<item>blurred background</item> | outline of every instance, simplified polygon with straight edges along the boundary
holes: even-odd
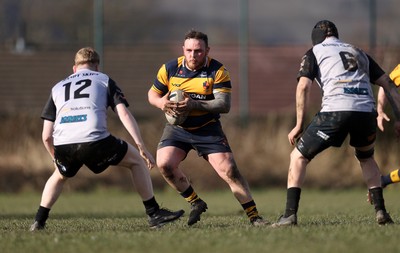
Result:
[[[292,149],[287,140],[287,134],[294,125],[296,77],[302,55],[311,47],[311,29],[320,19],[332,20],[338,28],[340,38],[359,47],[367,52],[389,73],[400,61],[399,1],[395,0],[312,0],[296,1],[284,0],[276,1],[254,0],[167,0],[130,1],[126,0],[0,0],[0,117],[2,121],[0,128],[0,190],[6,192],[29,190],[41,190],[53,169],[50,159],[41,142],[41,121],[40,114],[54,84],[72,73],[74,53],[83,46],[93,46],[102,56],[101,69],[115,80],[123,90],[130,104],[130,109],[137,119],[147,146],[154,154],[165,120],[162,112],[147,103],[147,93],[160,66],[167,61],[181,55],[184,35],[192,27],[209,35],[210,56],[222,62],[231,73],[233,89],[232,111],[221,119],[240,168],[252,187],[285,186],[289,155]],[[329,150],[320,155],[310,164],[306,184],[311,187],[325,188],[363,186],[362,176],[352,150],[345,145],[341,148]],[[95,175],[83,168],[68,185],[70,190],[89,190],[102,186],[118,186],[131,190],[128,172],[114,167],[101,175]],[[192,152],[182,165],[196,187],[207,189],[226,187],[209,165]],[[397,156],[399,148],[389,123],[386,132],[379,133],[376,156],[383,172],[396,168],[399,163]],[[110,129],[116,135],[132,141],[114,115],[110,113]],[[309,118],[318,110],[320,103],[320,91],[316,83],[312,92]],[[152,173],[155,188],[163,189],[168,187],[155,168]]]

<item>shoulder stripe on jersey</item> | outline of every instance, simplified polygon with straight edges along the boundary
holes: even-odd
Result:
[[[214,85],[214,89],[224,89],[229,88],[230,90],[231,86],[231,82],[229,81],[224,81],[226,82],[216,83]]]

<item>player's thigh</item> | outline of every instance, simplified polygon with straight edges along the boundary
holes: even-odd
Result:
[[[78,155],[79,151],[78,145],[74,144],[65,144],[67,145],[63,145],[55,146],[54,149],[55,161],[55,165],[58,169],[59,173],[65,177],[74,177],[80,169],[84,163],[79,159]]]
[[[142,166],[146,166],[144,159],[141,156],[138,150],[133,146],[131,144],[127,143],[128,147],[127,151],[125,155],[118,165],[119,166],[131,168],[132,166],[136,166],[138,165]]]
[[[296,147],[304,157],[310,161],[317,155],[326,149],[332,146],[336,147],[340,147],[344,141],[348,133],[347,124],[349,113],[347,112],[319,112],[313,119],[306,129],[296,145]]]
[[[179,166],[180,162],[184,160],[187,156],[187,152],[184,150],[180,148],[173,146],[167,146],[160,148],[157,150],[156,159],[157,166],[160,168],[168,167],[171,168],[176,168]]]
[[[359,150],[364,149],[368,150],[372,148],[375,142],[376,138],[377,121],[376,120],[377,115],[376,112],[355,112],[351,122],[350,139],[350,145],[354,147]]]
[[[238,170],[233,155],[233,153],[229,152],[218,152],[220,153],[216,153],[208,154],[206,159],[207,159],[210,164],[219,174],[223,173],[224,174],[230,174]]]
[[[118,165],[122,161],[126,154],[128,149],[128,145],[126,142],[119,139],[111,135],[105,138],[98,141],[92,142],[82,145],[80,154],[80,158],[89,169],[93,172],[97,174],[101,173],[105,170],[111,165]]]

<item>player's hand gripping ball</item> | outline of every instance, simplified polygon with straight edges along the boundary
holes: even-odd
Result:
[[[176,125],[180,125],[181,124],[186,120],[187,116],[187,114],[185,113],[176,113],[176,114],[172,116],[166,113],[165,112],[165,116],[167,120],[170,124]],[[178,89],[173,91],[172,91],[169,96],[169,100],[175,102],[180,102],[184,100],[185,98],[184,91]]]

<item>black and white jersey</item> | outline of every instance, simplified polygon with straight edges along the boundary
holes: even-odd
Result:
[[[355,111],[370,112],[375,110],[375,103],[372,88],[370,83],[375,81],[385,73],[374,60],[361,50],[348,43],[345,43],[334,37],[329,37],[321,43],[316,45],[308,51],[303,57],[298,77],[306,77],[317,82],[322,90],[322,106],[321,111]]]
[[[111,134],[107,129],[107,109],[109,105],[113,110],[117,104],[122,103],[129,106],[122,92],[113,80],[103,73],[85,69],[81,69],[58,83],[53,87],[49,98],[45,106],[41,115],[42,118],[54,122],[54,132],[53,130],[54,145],[59,145],[75,143],[82,143],[94,141],[102,139]]]

